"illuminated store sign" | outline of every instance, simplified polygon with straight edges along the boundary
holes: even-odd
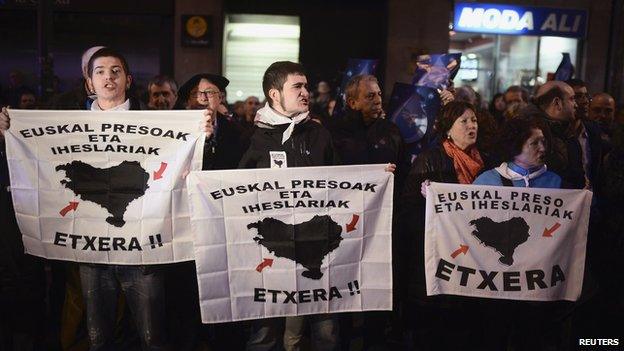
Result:
[[[546,8],[540,7],[526,7],[495,4],[465,3],[455,3],[454,30],[460,32],[468,32],[517,35],[559,36],[568,37],[585,37],[587,22],[587,12],[583,10]]]

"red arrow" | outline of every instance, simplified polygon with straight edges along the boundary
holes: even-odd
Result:
[[[68,212],[72,210],[76,210],[78,206],[78,202],[76,202],[70,201],[68,205],[61,210],[59,211],[60,215],[64,217]]]
[[[273,259],[264,258],[262,262],[256,267],[256,271],[261,272],[264,268],[268,266],[268,267],[272,266],[273,260]]]
[[[544,229],[543,233],[543,237],[552,237],[552,234],[561,226],[560,223],[556,222],[550,229],[546,228]]]
[[[353,214],[352,218],[350,223],[346,224],[346,231],[349,232],[350,232],[356,229],[355,225],[356,225],[359,219],[359,215],[355,214]]]
[[[162,175],[167,167],[167,163],[163,162],[162,161],[160,167],[157,171],[153,172],[153,176],[154,180],[158,180],[158,179],[162,178]]]
[[[463,253],[465,255],[469,249],[469,246],[461,244],[460,243],[460,248],[454,251],[451,255],[452,258],[456,258],[460,253]]]

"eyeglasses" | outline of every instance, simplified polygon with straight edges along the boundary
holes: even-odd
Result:
[[[197,97],[203,96],[207,98],[210,97],[212,97],[218,94],[220,94],[220,91],[212,90],[208,90],[204,91],[198,91],[196,94]]]

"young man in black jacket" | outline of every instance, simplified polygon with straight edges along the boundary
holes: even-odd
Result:
[[[257,111],[256,118],[257,129],[251,137],[250,146],[239,163],[239,168],[278,168],[335,165],[337,161],[329,132],[321,125],[309,118],[309,95],[306,76],[302,65],[292,62],[274,62],[266,71],[263,78],[263,90],[268,102],[264,107]],[[314,345],[314,349],[325,350],[339,350],[338,325],[336,315],[321,314],[308,316],[289,317],[285,318],[285,330],[283,340],[285,349],[297,349],[301,343],[305,321],[310,323],[312,334],[311,341]],[[247,344],[247,350],[270,350],[278,348],[283,319],[279,318],[261,319],[254,322],[252,334]]]

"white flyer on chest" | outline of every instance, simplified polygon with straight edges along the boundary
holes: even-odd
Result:
[[[391,246],[393,174],[384,171],[385,164],[384,165],[349,166],[192,172],[188,179],[202,319],[203,323],[213,323],[283,316],[370,310],[390,310],[392,306],[392,271]]]
[[[427,295],[446,294],[493,298],[536,301],[577,300],[581,292],[585,262],[585,253],[592,192],[585,190],[572,190],[431,183],[427,190],[425,241],[425,257]]]
[[[184,175],[190,171],[201,169],[204,134],[199,127],[202,111],[36,111],[10,110],[11,126],[5,135],[13,201],[26,252],[41,257],[82,262],[112,264],[141,264],[164,263],[193,260],[193,247]]]

